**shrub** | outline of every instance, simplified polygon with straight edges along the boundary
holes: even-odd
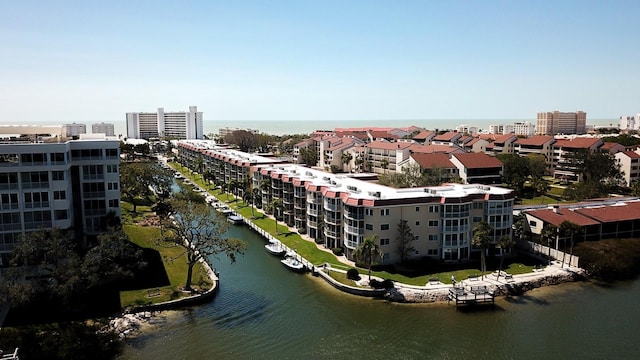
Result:
[[[351,280],[360,280],[360,275],[357,269],[353,268],[350,268],[347,272],[347,278]]]
[[[342,256],[344,252],[343,248],[339,247],[337,247],[332,249],[333,254],[337,256]]]
[[[301,234],[306,234],[306,228],[300,228],[299,230],[298,228],[298,233]]]
[[[380,289],[384,288],[385,289],[389,289],[394,287],[393,281],[389,279],[384,279],[386,280],[381,281],[374,279],[373,278],[370,282],[370,286],[376,289]]]
[[[324,244],[324,240],[321,238],[317,238],[314,240],[316,244]]]

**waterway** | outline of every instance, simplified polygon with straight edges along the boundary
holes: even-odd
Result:
[[[452,304],[397,304],[384,301],[357,297],[338,292],[319,278],[293,273],[284,268],[277,258],[263,251],[264,240],[245,227],[232,227],[229,236],[245,239],[249,245],[246,254],[231,265],[227,259],[215,259],[215,265],[221,276],[220,292],[211,303],[186,310],[163,313],[160,323],[136,339],[129,340],[121,359],[451,359],[544,359],[559,358],[572,359],[637,359],[637,341],[640,330],[640,311],[636,305],[640,295],[640,281],[623,282],[607,287],[584,283],[567,284],[532,291],[521,297],[498,300],[494,309],[490,306],[474,311],[456,310]]]

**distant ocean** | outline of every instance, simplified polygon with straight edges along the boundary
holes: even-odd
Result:
[[[536,123],[535,119],[446,119],[370,120],[286,120],[282,121],[268,120],[210,120],[204,119],[204,129],[206,134],[213,133],[218,134],[220,128],[228,127],[237,128],[247,128],[256,129],[263,133],[275,135],[296,134],[307,134],[317,130],[331,130],[342,127],[405,127],[413,125],[432,130],[454,129],[459,125],[465,124],[477,127],[482,130],[487,130],[491,124],[510,124],[514,122],[527,122]],[[588,119],[586,124],[599,126],[618,125],[618,119]],[[116,135],[121,134],[126,135],[126,123],[121,120],[118,121],[103,121],[107,123],[114,123]],[[90,133],[91,124],[97,121],[86,121],[87,129]],[[47,122],[37,123],[43,125],[61,124],[59,122]]]

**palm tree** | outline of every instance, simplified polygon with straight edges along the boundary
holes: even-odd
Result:
[[[387,159],[383,159],[380,161],[380,165],[383,169],[385,174],[389,164],[389,161]]]
[[[353,158],[350,152],[343,152],[342,155],[342,163],[348,165],[349,173],[351,172],[350,162]]]
[[[541,203],[544,203],[544,197],[548,190],[549,192],[549,185],[547,181],[541,177],[534,177],[532,180],[532,184],[531,184],[534,190],[534,196],[536,192],[537,193],[540,194],[541,198]]]
[[[279,198],[275,198],[270,202],[268,206],[267,211],[272,213],[274,217],[275,223],[275,230],[277,234],[279,234],[278,227],[278,213],[282,210],[283,206],[282,200]]]
[[[485,221],[481,221],[473,230],[472,244],[477,247],[481,249],[481,266],[482,278],[483,280],[486,270],[486,252],[491,243],[491,234],[493,230],[492,226]]]
[[[512,248],[515,244],[515,243],[514,239],[510,236],[504,235],[499,238],[498,243],[498,245],[503,251],[500,263],[497,280],[499,278],[502,270],[503,262],[505,255],[505,250]]]
[[[374,234],[368,237],[365,237],[363,241],[357,249],[353,252],[353,256],[357,262],[367,265],[369,281],[371,281],[371,269],[372,265],[376,264],[378,258],[382,259],[383,253],[380,248],[378,244],[378,236]]]
[[[194,165],[200,175],[202,176],[203,170],[202,172],[204,162],[202,156],[198,155],[194,161]],[[196,178],[197,180],[197,175]]]
[[[548,247],[548,255],[549,265],[551,265],[551,245],[553,241],[556,237],[558,233],[558,229],[555,225],[548,223],[544,225],[544,226],[541,233],[541,241],[547,245]]]
[[[569,235],[570,237],[570,250],[569,252],[571,256],[574,244],[574,235],[582,233],[583,229],[582,227],[578,225],[567,220],[564,220],[560,225],[559,230],[565,239],[565,249],[566,247],[566,236]],[[563,254],[562,266],[563,268],[565,258]]]
[[[354,161],[358,172],[362,172],[362,166],[364,162],[364,160],[361,154],[357,154]]]

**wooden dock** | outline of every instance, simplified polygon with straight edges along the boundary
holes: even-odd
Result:
[[[455,301],[456,307],[466,305],[495,304],[495,295],[493,291],[489,291],[486,285],[480,285],[476,286],[471,286],[467,288],[460,286],[450,288],[448,298],[449,302]]]

